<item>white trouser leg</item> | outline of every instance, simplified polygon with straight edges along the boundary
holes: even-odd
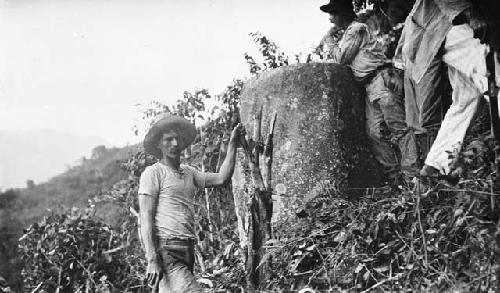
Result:
[[[467,24],[452,27],[446,38],[443,60],[448,66],[448,73],[453,90],[452,97],[452,103],[444,118],[437,136],[430,150],[426,159],[425,164],[434,167],[444,174],[448,174],[450,171],[449,165],[451,161],[448,154],[456,149],[460,150],[465,134],[476,111],[479,100],[483,93],[487,91],[487,80],[485,59],[487,52],[487,46],[479,43],[479,40],[473,38],[473,31]]]
[[[472,82],[466,78],[454,68],[449,67],[449,76],[453,89],[452,97],[453,101],[445,116],[440,128],[437,136],[426,158],[425,164],[434,167],[444,174],[450,173],[449,164],[451,161],[449,157],[449,152],[461,149],[461,144],[475,112],[480,98],[482,96]]]

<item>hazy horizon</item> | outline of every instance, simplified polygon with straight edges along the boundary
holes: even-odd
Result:
[[[95,136],[81,136],[66,132],[54,130],[0,130],[0,178],[0,190],[12,188],[26,187],[26,180],[32,180],[37,184],[46,181],[52,177],[66,171],[69,167],[77,165],[81,162],[82,157],[90,158],[93,149],[99,145],[109,145],[109,142]]]
[[[54,129],[80,135],[93,135],[108,140],[113,147],[139,142],[142,137],[135,137],[131,129],[140,117],[138,104],[147,105],[154,99],[171,105],[186,91],[207,88],[213,94],[218,94],[235,78],[250,76],[242,54],[259,55],[248,33],[260,31],[277,43],[283,51],[291,55],[308,50],[318,42],[329,26],[328,16],[318,9],[325,1],[242,1],[236,0],[189,1],[81,0],[10,1],[4,0],[0,2],[0,32],[4,45],[0,47],[0,130]]]
[[[256,47],[248,33],[261,32],[275,42],[286,54],[293,56],[302,52],[310,52],[330,26],[327,14],[320,12],[319,6],[329,1],[276,0],[271,2],[260,0],[250,2],[238,0],[194,0],[190,1],[158,0],[0,0],[0,32],[3,44],[0,48],[0,132],[38,131],[43,129],[65,133],[74,137],[89,137],[105,143],[109,147],[131,145],[142,141],[142,135],[134,136],[132,126],[140,124],[140,109],[154,100],[171,105],[186,91],[207,88],[211,94],[218,94],[236,78],[243,78],[251,76],[242,54],[260,57]],[[4,148],[9,163],[0,162],[0,170],[9,181],[24,182],[10,177],[36,179],[25,170],[50,168],[42,178],[57,175],[62,169],[43,159],[30,163],[17,147],[7,149],[7,142],[0,142],[0,149]],[[24,152],[35,152],[46,147],[28,146],[22,146]],[[38,141],[40,146],[51,145],[49,136]],[[43,154],[58,161],[64,158],[56,154]],[[90,149],[82,149],[75,159],[85,155]]]

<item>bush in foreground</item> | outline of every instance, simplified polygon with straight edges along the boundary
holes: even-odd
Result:
[[[129,238],[129,232],[122,233],[95,219],[91,210],[84,212],[74,209],[62,215],[54,215],[44,218],[41,222],[31,225],[20,239],[19,246],[24,266],[22,273],[25,290],[40,292],[146,292],[142,282],[143,271],[145,267],[139,253],[133,250],[139,246]]]

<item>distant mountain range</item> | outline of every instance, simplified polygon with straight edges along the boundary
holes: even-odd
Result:
[[[36,183],[46,180],[55,175],[63,172],[70,166],[77,164],[82,157],[89,157],[93,148],[99,145],[107,145],[104,139],[96,137],[88,137],[51,130],[23,130],[21,131],[0,131],[0,189],[4,189],[16,187],[25,187],[27,180],[32,180]]]

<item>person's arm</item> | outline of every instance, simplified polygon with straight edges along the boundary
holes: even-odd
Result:
[[[148,285],[152,287],[156,287],[163,276],[163,274],[160,262],[159,255],[154,238],[155,240],[154,229],[154,216],[156,208],[156,199],[149,195],[145,194],[139,194],[140,218],[140,231],[146,256],[147,264],[147,268],[146,277]]]
[[[232,131],[227,150],[227,153],[218,173],[205,173],[205,187],[219,186],[223,184],[230,179],[234,171],[236,157],[237,143],[242,128],[241,124],[237,124]]]
[[[346,30],[343,35],[339,43],[339,48],[337,52],[335,52],[335,61],[340,64],[345,65],[350,65],[354,60],[362,48],[372,37],[367,25],[363,23],[353,22]]]
[[[331,27],[323,37],[320,42],[316,48],[317,51],[322,51],[330,44],[334,42],[333,34],[336,30],[336,28],[335,27]]]
[[[154,230],[154,217],[156,212],[159,189],[159,184],[158,179],[151,167],[147,167],[141,175],[139,185],[138,195],[139,203],[139,221],[140,225],[139,230],[142,243],[144,247],[147,263],[147,267],[146,278],[148,285],[154,288],[158,286],[160,280],[163,276],[160,257],[156,245],[156,236]]]
[[[320,55],[327,58],[328,59],[333,59],[336,51],[339,49],[338,41],[340,38],[339,34],[343,29],[339,27],[333,27],[328,30],[327,34],[323,37],[319,45],[316,47],[315,52]]]
[[[403,54],[403,47],[405,43],[406,34],[407,29],[404,27],[400,36],[395,52],[392,62],[394,66],[395,67],[401,70],[405,70],[405,62]]]

